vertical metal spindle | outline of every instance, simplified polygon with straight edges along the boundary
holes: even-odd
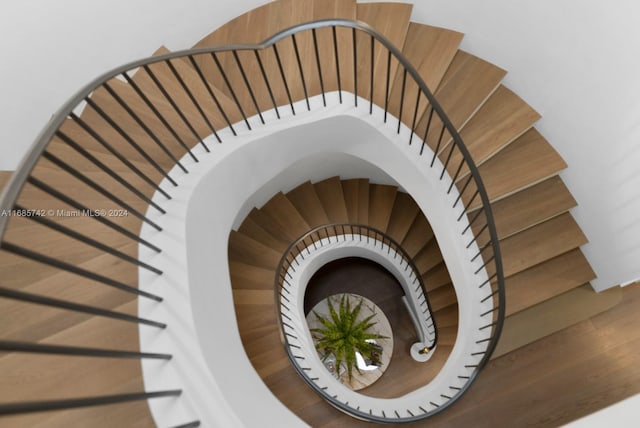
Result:
[[[134,120],[145,132],[160,148],[170,159],[184,171],[186,170],[182,165],[157,136],[146,124],[140,117],[129,105],[125,100],[120,97],[116,91],[110,86],[108,82],[105,82],[103,86],[107,91],[116,101]]]
[[[171,180],[168,174],[135,140],[125,131],[100,107],[89,97],[85,97],[84,99],[91,108],[101,117],[119,134],[123,137],[125,141],[141,155],[147,162],[150,165],[164,177],[169,180]],[[177,163],[185,173],[189,173],[178,161]]]
[[[355,107],[359,106],[358,105],[358,82],[357,69],[358,65],[357,60],[357,46],[356,29],[352,27],[352,32],[353,54],[353,63],[354,85],[354,99]]]
[[[252,129],[249,123],[244,111],[228,78],[226,73],[223,68],[215,52],[210,53],[226,85],[229,90],[236,105],[249,131]]]
[[[192,65],[196,71],[202,83],[210,96],[216,105],[223,118],[227,124],[231,131],[234,136],[238,135],[237,134],[227,115],[225,110],[222,107],[210,84],[205,77],[200,67],[197,63],[192,55],[189,55],[188,57]]]
[[[374,81],[374,69],[375,47],[375,39],[373,35],[371,35],[370,40],[370,85],[369,110],[369,114],[372,114],[373,108]]]
[[[172,73],[191,101],[198,111],[200,115],[207,125],[209,129],[218,141],[220,143],[222,142],[217,133],[203,109],[193,94],[190,88],[186,84],[184,80],[170,60],[167,60],[166,62]],[[205,150],[209,151],[207,146],[203,144]]]
[[[323,106],[326,107],[326,102],[325,91],[322,72],[321,64],[318,45],[316,30],[314,27],[312,30],[312,34],[317,67],[321,92],[322,94]]]
[[[439,152],[440,147],[443,140],[444,132],[446,128],[445,124],[443,124],[440,133],[438,140],[430,165],[430,167],[433,167],[436,158]]]
[[[399,135],[401,127],[402,119],[404,104],[405,93],[406,83],[407,74],[408,72],[406,68],[405,67],[403,74],[401,90],[400,99],[399,115],[398,119],[397,132]]]
[[[295,35],[296,34],[292,34],[291,37],[293,42],[294,50],[299,71],[301,79],[304,94],[308,111],[310,111],[310,106],[308,94],[307,87],[305,80],[304,73],[301,60],[297,42]]]
[[[277,63],[283,82],[293,115],[296,114],[291,94],[282,63],[276,44],[273,44],[272,46],[276,59]]]
[[[430,112],[428,118],[427,124],[425,130],[420,151],[420,155],[422,155],[427,141],[432,119],[434,112],[433,106],[430,106]]]
[[[155,202],[144,194],[135,186],[118,174],[112,169],[97,158],[61,131],[59,129],[55,134],[59,138],[71,148],[111,177],[124,187],[137,196],[143,201],[151,206],[163,214],[167,212]]]
[[[188,146],[181,137],[180,137],[175,129],[165,118],[158,110],[139,86],[125,71],[122,75],[130,86],[131,86],[140,98],[154,114],[163,125],[172,135],[176,140],[180,146],[184,148],[190,155],[194,161],[198,161],[196,157],[193,154]]]
[[[277,118],[280,119],[280,114],[278,108],[271,86],[264,67],[263,63],[258,50],[254,50],[254,54],[262,75],[270,97],[273,106],[276,114]]]
[[[339,102],[342,103],[342,92],[341,77],[340,68],[339,55],[337,39],[336,30],[336,26],[332,26],[332,31],[334,50],[334,55],[336,63],[336,68],[338,88],[339,98]]]
[[[390,82],[390,78],[391,56],[391,51],[388,51],[387,63],[386,72],[386,81],[385,98],[384,121],[385,124],[387,120],[388,106],[389,98]]]
[[[123,155],[111,145],[82,119],[72,112],[70,114],[70,118],[76,123],[108,151],[117,158],[137,175],[155,189],[160,192],[169,199],[172,198],[165,192],[152,180]],[[177,186],[176,182],[172,180],[168,181],[175,186]]]
[[[261,110],[258,104],[252,88],[246,74],[243,66],[236,50],[233,50],[232,52],[235,62],[239,69],[241,73],[241,75],[250,95],[250,97],[262,124],[265,124],[264,118],[263,118]]]
[[[418,88],[416,99],[416,101],[414,111],[411,128],[410,136],[409,141],[409,145],[411,145],[413,136],[414,135],[417,119],[417,115],[419,108],[419,104],[420,98],[422,93],[420,89]]]
[[[144,65],[143,68],[166,99],[195,138],[199,141],[206,151],[209,151],[209,148],[208,148],[191,123],[187,118],[180,107],[177,104],[173,98],[168,92],[162,83],[151,69],[149,65]]]

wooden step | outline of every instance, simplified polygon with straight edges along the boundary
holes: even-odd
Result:
[[[401,50],[404,45],[410,22],[412,5],[404,3],[358,3],[357,8],[357,19],[370,25]],[[373,103],[379,106],[384,106],[386,97],[386,83],[382,79],[387,73],[387,55],[379,45],[375,48],[374,63]],[[370,75],[370,41],[365,37],[358,37],[358,44],[359,64],[364,64],[358,76],[358,94],[369,99],[371,86]],[[392,60],[389,70],[390,85],[392,84],[398,65],[397,61]]]
[[[428,271],[421,275],[425,288],[429,292],[435,290],[440,287],[445,286],[452,283],[451,278],[445,263],[441,261],[441,263],[434,267]]]
[[[587,239],[575,221],[568,212],[503,240],[500,243],[503,260],[503,267],[505,278],[583,245],[587,243]]]
[[[289,240],[278,234],[274,236],[261,225],[266,223],[269,224],[273,223],[271,219],[258,210],[254,208],[251,213],[247,216],[238,230],[238,231],[275,250],[281,252],[285,251],[290,243]]]
[[[368,179],[351,179],[342,181],[343,192],[349,220],[351,223],[358,224],[368,224],[369,220],[369,183]]]
[[[336,40],[338,51],[338,62],[334,50],[333,31],[329,28],[320,29],[316,30],[318,50],[322,75],[323,85],[326,92],[339,90],[337,70],[339,64],[340,72],[340,87],[344,90],[353,91],[354,86],[353,71],[353,38],[351,28],[337,27],[336,32]],[[313,2],[313,12],[314,20],[331,19],[339,19],[356,20],[357,8],[355,0],[322,0]],[[317,64],[313,64],[310,71],[304,75],[319,76]]]
[[[308,225],[312,228],[329,223],[329,220],[325,212],[320,199],[317,194],[314,185],[308,181],[303,183],[287,193],[286,196]]]
[[[406,236],[409,230],[420,210],[418,206],[411,196],[403,192],[398,192],[395,199],[388,224],[386,233],[397,242],[402,242]]]
[[[26,280],[16,276],[15,272],[2,268],[3,278],[7,279],[2,286],[32,294],[40,295],[103,308],[110,309],[135,300],[135,295],[92,281],[71,273],[46,267],[32,261],[20,266],[19,273],[25,273],[31,270]],[[7,340],[38,341],[90,318],[88,315],[6,299],[0,299],[0,320],[3,326],[2,338]],[[78,267],[100,274],[108,272],[110,277],[135,287],[137,286],[137,268],[123,261],[119,261],[108,255],[102,255],[78,263]],[[5,261],[4,253],[0,253],[0,260]],[[135,247],[135,243],[128,246]]]
[[[383,232],[386,232],[392,212],[397,191],[397,187],[389,185],[370,184],[369,193],[369,224],[370,226]]]
[[[417,255],[422,248],[434,237],[433,232],[428,221],[422,212],[419,212],[408,231],[404,239],[401,243],[403,248],[409,256],[413,257]]]
[[[150,131],[147,131],[126,111],[106,89],[101,88],[93,92],[91,100],[113,120],[122,131],[112,126],[91,107],[84,108],[81,118],[111,145],[115,147],[129,158],[141,161],[146,161],[145,155],[153,159],[166,170],[172,167],[175,162],[172,158],[180,159],[187,150],[179,143],[181,142],[191,148],[195,143],[194,135],[179,117],[173,108],[151,81],[144,71],[139,71],[134,75],[134,80],[141,88],[153,107],[159,111],[160,117],[153,112],[131,86],[117,79],[113,79],[108,83],[116,95],[121,98]],[[177,95],[177,88],[170,86],[171,94]],[[162,119],[166,120],[171,129],[163,124]],[[157,65],[152,68],[156,70],[161,66]],[[170,130],[174,129],[176,137]],[[131,141],[140,148],[138,150]]]
[[[503,239],[568,211],[575,206],[576,202],[560,178],[556,176],[492,204],[492,209],[499,239]],[[478,226],[483,222],[476,222]]]
[[[229,267],[232,287],[235,289],[260,290],[269,290],[273,292],[274,287],[275,275],[274,271],[240,262],[234,261],[229,261]]]
[[[440,264],[443,260],[441,252],[436,240],[432,238],[423,248],[418,254],[414,256],[413,261],[420,274],[426,273],[426,272]]]
[[[565,162],[536,129],[532,128],[479,167],[479,171],[491,202],[505,197],[525,188],[531,186],[557,174],[567,166]],[[468,201],[472,195],[470,189],[463,194],[463,200]],[[462,176],[458,181],[458,187],[462,187],[467,178]],[[473,208],[479,205],[474,203]]]
[[[459,133],[462,139],[476,165],[480,165],[503,148],[530,129],[541,116],[514,93],[505,87],[501,85],[489,98]],[[450,160],[448,169],[453,177],[454,176],[462,159],[459,150],[453,150]],[[441,150],[439,155],[442,162],[446,163],[451,148],[448,143]],[[468,170],[465,165],[461,171],[461,175],[466,174]]]
[[[250,11],[228,22],[195,44],[193,48],[249,43],[259,43],[280,31],[298,24],[312,21],[314,16],[314,8],[308,1],[288,0],[282,0],[268,3]],[[225,72],[231,88],[226,83],[215,63],[210,57],[204,56],[195,59],[213,85],[230,96],[232,88],[247,116],[257,113],[249,92],[234,57],[231,53],[217,54],[219,61]],[[288,81],[290,93],[294,101],[304,98],[303,87],[300,83],[300,75],[291,38],[286,38],[277,44],[278,53],[280,57],[284,73]],[[259,54],[270,83],[277,105],[282,106],[288,104],[289,100],[273,49],[267,49]],[[261,75],[257,72],[251,74],[251,87],[260,109],[264,109],[271,104],[270,96]],[[259,70],[259,65],[253,52],[239,52],[238,57],[245,70]],[[296,36],[299,51],[303,53],[313,52],[313,43],[310,33]],[[306,63],[303,70],[311,70],[312,55],[305,55]]]
[[[279,192],[270,199],[260,210],[272,219],[274,223],[278,226],[276,230],[280,230],[282,234],[289,242],[293,242],[311,229],[304,219],[287,197],[283,193]]]
[[[112,151],[126,158],[128,162],[116,161],[108,162],[110,167],[115,168],[119,171],[127,170],[131,170],[132,165],[147,176],[154,182],[159,182],[163,174],[154,168],[134,149],[119,136],[109,127],[104,127],[104,120],[95,117],[97,129],[92,131],[96,135],[93,135],[71,119],[65,121],[59,129],[64,135],[93,154],[101,154],[111,156]],[[158,162],[163,161],[159,155],[153,158]],[[163,163],[163,172],[169,165]],[[52,144],[56,144],[56,141],[61,141],[54,138]]]
[[[239,232],[231,231],[229,241],[229,260],[243,263],[267,269],[275,270],[280,260],[282,255],[278,252]]]
[[[595,274],[580,249],[575,249],[508,277],[505,282],[507,307],[506,314],[510,315],[526,309],[584,284],[595,278]]]
[[[343,192],[341,182],[339,177],[332,177],[314,184],[315,190],[323,206],[328,218],[331,223],[345,223],[349,221],[348,211],[346,206]]]
[[[436,311],[435,310],[433,315],[436,322],[438,328],[443,328],[450,327],[458,325],[458,307],[457,303],[454,303]]]
[[[136,360],[62,356],[16,353],[9,353],[0,358],[1,398],[2,402],[32,401],[36,400],[59,399],[82,396],[103,395],[109,391],[118,390],[122,393],[128,390],[122,386],[132,387],[128,382],[133,379],[137,380],[135,387],[127,392],[143,391],[140,363]],[[139,341],[137,327],[133,324],[110,320],[98,317],[93,317],[85,321],[58,332],[42,340],[41,343],[91,347],[124,350],[137,350]],[[116,308],[120,311],[128,312],[134,310],[137,302],[133,301]]]
[[[620,303],[622,297],[622,293],[619,287],[596,294],[590,284],[586,284],[562,294],[552,299],[548,300],[510,316],[506,319],[502,334],[492,358],[492,360],[511,351],[570,326],[604,311]]]
[[[455,129],[461,129],[480,108],[498,87],[506,72],[498,67],[466,52],[458,50],[434,94],[439,103],[442,107]],[[442,123],[437,116],[433,114],[427,139],[430,147],[436,147]],[[424,136],[430,114],[430,108],[421,116],[417,130],[418,135]]]
[[[449,306],[457,302],[456,294],[452,284],[448,284],[447,286],[443,286],[439,287],[432,291],[428,291],[428,297],[431,308],[434,312]]]
[[[151,100],[153,104],[161,113],[164,118],[176,131],[184,143],[191,148],[204,138],[214,132],[207,122],[211,123],[209,116],[213,116],[215,109],[202,115],[198,110],[198,106],[189,98],[188,94],[182,87],[168,65],[162,61],[150,65],[146,68],[139,69],[133,76],[133,80]],[[176,71],[181,70],[178,74],[185,77],[184,82],[195,83],[198,78],[195,71],[185,66],[183,61],[174,61],[170,63],[176,67]],[[203,87],[192,87],[194,91],[199,89],[201,100],[207,95]],[[156,56],[168,53],[168,49],[160,47],[154,54]],[[218,126],[223,127],[223,120],[218,120]],[[160,85],[160,87],[153,79],[154,75]],[[190,80],[185,80],[187,75],[191,76]],[[168,96],[163,93],[162,88],[167,92]],[[172,104],[173,102],[177,107],[177,111]]]
[[[402,51],[404,55],[418,72],[425,84],[433,93],[438,86],[456,53],[463,36],[461,33],[446,29],[412,22],[409,26]],[[422,116],[428,104],[426,97],[422,97],[420,102],[416,107],[415,102],[419,89],[410,75],[405,82],[403,94],[403,83],[404,74],[401,68],[395,75],[389,99],[389,111],[397,118],[400,111],[400,102],[404,97],[405,103],[401,120],[405,125],[412,127],[414,114],[418,119]]]

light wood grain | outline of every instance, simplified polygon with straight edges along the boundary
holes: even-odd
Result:
[[[308,181],[287,192],[286,196],[300,214],[307,224],[312,228],[320,225],[329,223],[329,220],[325,211],[312,183]]]
[[[489,98],[459,133],[476,165],[480,165],[503,148],[527,131],[540,118],[539,114],[514,93],[505,87],[501,85]],[[452,176],[455,174],[462,159],[459,149],[452,151],[448,168]],[[450,145],[445,145],[440,152],[440,158],[444,164],[449,156]],[[468,171],[465,165],[461,171],[462,176]]]
[[[409,25],[412,5],[403,3],[358,3],[357,8],[357,19],[370,25],[397,47],[403,48]],[[373,64],[374,74],[373,103],[379,106],[384,106],[386,97],[387,55],[380,44],[376,44]],[[358,77],[358,93],[365,97],[370,98],[370,41],[365,37],[358,37],[357,42],[358,55],[362,70]],[[398,67],[398,62],[392,58],[390,67],[389,78],[391,86]]]
[[[314,184],[316,192],[321,201],[328,218],[331,223],[343,223],[348,222],[349,218],[341,183],[339,177],[332,177]]]
[[[403,192],[398,192],[395,199],[386,231],[388,235],[398,242],[402,242],[406,236],[412,224],[419,212],[419,208],[411,196]]]
[[[440,83],[454,56],[463,37],[462,33],[437,27],[411,22],[408,28],[402,51],[404,55],[414,67],[426,85],[433,93]],[[403,94],[403,70],[398,70],[393,81],[389,99],[389,110],[396,118],[400,114],[400,100],[404,98],[404,106],[401,119],[403,123],[410,127],[413,125],[414,114],[419,119],[423,114],[428,105],[426,98],[422,97],[417,107],[415,102],[419,89],[410,76],[406,79]]]
[[[386,232],[396,196],[397,191],[397,187],[388,185],[371,184],[369,188],[369,225],[376,229]]]

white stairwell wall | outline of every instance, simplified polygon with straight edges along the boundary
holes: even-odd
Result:
[[[614,2],[574,0],[516,3],[506,0],[474,1],[421,0],[414,5],[413,20],[449,28],[466,33],[461,47],[510,71],[505,83],[544,116],[538,127],[570,165],[563,178],[580,205],[573,213],[591,242],[584,250],[598,276],[593,286],[599,290],[640,278],[640,223],[636,220],[640,207],[640,101],[640,28],[637,24],[640,2],[633,0],[619,0]],[[131,60],[148,56],[162,43],[173,50],[187,48],[213,29],[242,13],[267,2],[263,0],[141,0],[134,2],[123,0],[61,0],[54,2],[47,0],[7,0],[0,4],[0,154],[0,170],[13,170],[47,120],[68,97],[98,74]]]

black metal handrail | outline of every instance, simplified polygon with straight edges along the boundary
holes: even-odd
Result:
[[[413,275],[412,283],[406,285],[415,287],[414,293],[420,292],[420,297],[424,299],[426,307],[422,314],[428,314],[430,325],[433,329],[433,340],[429,348],[434,348],[438,341],[438,330],[423,280],[411,257],[398,242],[385,233],[368,225],[345,223],[333,223],[316,227],[310,230],[290,244],[284,253],[276,269],[276,275],[274,288],[276,301],[283,296],[283,290],[288,284],[287,273],[299,255],[304,261],[305,257],[305,250],[310,256],[310,248],[318,249],[323,247],[325,238],[330,245],[334,237],[338,243],[338,237],[342,236],[342,242],[346,242],[349,236],[351,241],[362,242],[363,238],[368,245],[370,240],[380,244],[382,249],[386,244],[389,257],[395,260],[399,257],[402,263],[406,264],[404,270],[410,272],[409,277]],[[417,318],[419,304],[407,296]],[[277,301],[279,326],[283,331],[281,307]],[[290,355],[292,362],[296,364],[295,359]],[[423,342],[426,338],[420,337]],[[417,333],[422,337],[422,332]]]
[[[304,100],[307,110],[311,110],[310,97],[321,95],[325,106],[327,93],[337,90],[341,104],[345,93],[353,92],[355,108],[368,89],[369,113],[374,114],[373,104],[384,106],[384,120],[397,113],[399,135],[403,124],[410,130],[408,144],[421,137],[420,157],[434,136],[438,136],[429,167],[436,167],[436,157],[443,161],[440,179],[453,176],[448,193],[456,186],[460,194],[452,207],[464,206],[459,222],[471,211],[467,230],[475,232],[469,246],[476,244],[481,250],[474,258],[480,257],[485,262],[476,273],[486,270],[494,273],[477,287],[490,289],[487,297],[495,300],[494,310],[486,314],[491,320],[484,328],[492,328],[491,338],[472,378],[486,364],[497,343],[504,319],[504,280],[498,239],[488,197],[477,168],[456,130],[416,70],[395,46],[366,23],[344,20],[325,20],[300,25],[284,30],[259,44],[193,49],[170,53],[129,63],[99,76],[70,98],[54,115],[35,141],[0,195],[0,249],[23,260],[81,277],[90,285],[101,284],[160,302],[163,297],[142,291],[107,272],[98,272],[75,264],[30,242],[16,243],[16,234],[10,234],[13,218],[18,217],[62,236],[69,245],[85,245],[103,254],[161,274],[161,270],[119,250],[116,245],[102,242],[80,228],[69,227],[48,217],[48,208],[61,205],[82,213],[84,225],[96,225],[127,242],[159,252],[161,248],[139,237],[138,229],[143,222],[160,229],[144,212],[149,209],[164,213],[163,205],[149,197],[154,193],[170,200],[170,192],[163,188],[179,185],[170,173],[173,167],[187,173],[182,157],[199,161],[193,149],[196,144],[209,152],[203,129],[219,143],[223,142],[222,132],[226,127],[234,137],[241,122],[251,131],[254,114],[260,125],[267,122],[262,112],[273,108],[278,118],[284,117],[283,106],[290,106],[291,114],[296,115],[296,102]],[[95,306],[27,293],[15,292],[3,286],[2,297],[68,310],[163,327],[159,321],[139,319]],[[84,198],[72,188],[51,186],[40,170],[41,165],[99,194],[100,207],[95,207],[96,199]],[[328,30],[333,56],[330,61],[318,53],[323,30]],[[106,216],[107,207],[114,207],[136,218],[135,224]],[[185,80],[180,69],[187,64],[200,81],[199,92],[193,89],[194,82]],[[108,186],[84,171],[87,166],[115,181]],[[95,98],[99,94],[117,104],[121,110],[116,114]],[[403,81],[398,93],[392,84],[392,61]],[[44,208],[33,202],[30,191],[42,196],[51,205]],[[270,106],[260,105],[257,94],[260,90],[269,92]],[[412,86],[416,90],[415,108],[404,98]],[[10,413],[21,405],[0,405],[0,413]],[[386,58],[386,69],[378,72],[375,59]],[[313,49],[299,49],[305,37],[312,42]],[[373,94],[377,86],[385,87],[383,100]],[[399,110],[393,110],[392,96],[398,96]],[[117,162],[117,167],[108,164],[103,154]],[[189,100],[189,108],[180,103],[180,96]],[[59,155],[56,150],[64,150],[71,158]],[[441,127],[437,130],[434,117],[440,121]],[[83,107],[94,119],[80,112]],[[352,33],[345,40],[343,30]],[[352,60],[346,60],[345,53],[352,54]],[[70,400],[67,408],[78,402]],[[357,59],[368,54],[363,62]],[[363,49],[357,49],[363,39]]]

